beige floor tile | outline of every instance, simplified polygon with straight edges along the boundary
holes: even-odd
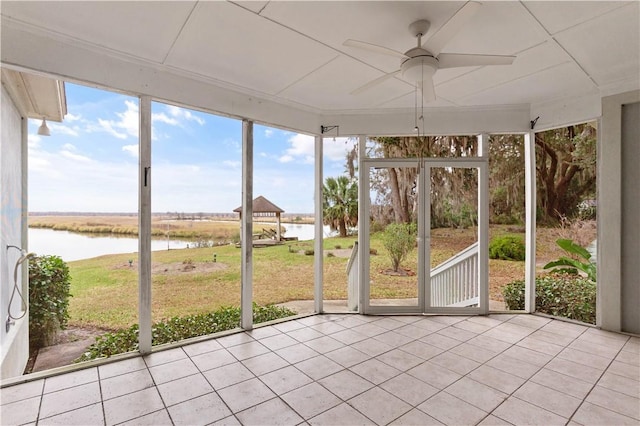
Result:
[[[542,340],[538,339],[535,335],[530,335],[516,343],[516,345],[525,348],[552,356],[554,356],[561,352],[564,348],[564,346],[559,345]]]
[[[483,333],[489,330],[495,326],[492,326],[466,320],[467,321],[462,321],[454,325],[454,327],[473,332],[479,334]]]
[[[334,322],[325,322],[315,325],[311,326],[310,328],[323,334],[328,335],[342,331],[346,330],[346,328]]]
[[[44,378],[39,380],[33,381],[6,387],[0,389],[0,404],[4,405],[18,401],[31,398],[42,395],[44,383]]]
[[[635,398],[640,398],[640,382],[634,380],[624,376],[617,375],[607,371],[601,378],[597,384],[608,389],[616,391]]]
[[[508,321],[508,323],[531,328],[537,329],[542,327],[552,321],[551,319],[533,315],[516,315]]]
[[[547,324],[541,328],[541,330],[550,332],[556,334],[574,338],[576,338],[586,331],[589,327],[562,321],[552,321]]]
[[[350,329],[345,330],[335,333],[331,334],[331,337],[337,340],[346,345],[350,345],[357,342],[367,339],[368,337],[362,334],[356,332]]]
[[[533,365],[537,367],[541,367],[548,363],[552,358],[553,356],[533,350],[517,345],[515,345],[510,348],[504,351],[503,354],[510,357],[520,360]]]
[[[412,409],[412,410],[390,423],[390,425],[397,426],[414,426],[418,425],[425,426],[429,426],[433,425],[435,426],[442,425],[442,423],[418,409]]]
[[[274,392],[278,395],[285,393],[303,386],[313,381],[312,379],[293,366],[290,366],[265,374],[258,378],[264,383]]]
[[[204,376],[214,389],[217,390],[255,377],[253,373],[240,362],[237,362],[230,364],[207,371],[203,373]]]
[[[410,375],[404,373],[381,384],[380,387],[395,396],[401,399],[411,405],[415,406],[423,402],[440,391],[438,389]]]
[[[635,397],[629,396],[600,386],[596,386],[587,397],[585,401],[595,404],[607,409],[637,420],[640,420],[640,399]]]
[[[418,327],[412,324],[408,324],[393,330],[395,332],[412,339],[418,339],[426,336],[432,333],[433,331],[420,327]]]
[[[219,396],[214,392],[206,394],[172,406],[168,408],[171,418],[176,425],[205,425],[224,418],[232,414]]]
[[[530,379],[531,381],[579,399],[584,399],[593,387],[593,384],[557,372],[546,368],[543,368]]]
[[[210,426],[241,426],[241,424],[237,419],[236,417],[232,415],[218,421],[211,423]]]
[[[144,390],[112,399],[104,402],[104,406],[105,420],[107,425],[111,425],[137,418],[164,408],[163,402],[156,388],[149,388]]]
[[[183,348],[187,355],[191,357],[197,355],[210,352],[221,349],[224,347],[215,339],[212,339],[204,341],[184,346]]]
[[[317,356],[319,353],[311,348],[305,344],[299,343],[276,351],[275,353],[287,361],[292,364]]]
[[[394,346],[387,344],[373,338],[368,338],[368,339],[355,343],[351,347],[360,351],[372,357],[380,355],[393,349]]]
[[[306,325],[294,320],[292,321],[287,321],[275,324],[272,327],[282,332],[283,333],[288,333],[292,331],[307,327]]]
[[[584,351],[571,348],[566,348],[556,356],[559,358],[565,359],[591,367],[603,370],[607,368],[611,362],[613,358],[607,358],[590,353],[584,352]]]
[[[441,366],[434,364],[428,361],[406,372],[407,373],[438,389],[443,389],[445,388],[462,377],[461,375]]]
[[[572,419],[582,425],[588,426],[595,425],[608,426],[615,425],[619,426],[624,425],[638,425],[638,420],[625,416],[596,405],[586,402],[584,402],[580,407]]]
[[[342,370],[343,367],[337,363],[322,355],[305,360],[295,364],[295,367],[314,380],[318,380]]]
[[[412,354],[406,352],[399,349],[394,349],[376,357],[376,359],[401,371],[405,371],[418,365],[425,361],[423,359]]]
[[[608,368],[607,371],[633,379],[633,380],[640,381],[640,366],[614,360]]]
[[[139,370],[105,379],[100,381],[103,401],[109,399],[148,388],[154,386],[153,380],[148,370],[146,368],[143,370]]]
[[[379,327],[385,328],[387,330],[393,330],[400,327],[407,325],[406,324],[393,318],[388,317],[384,317],[384,318],[378,320],[372,323]]]
[[[373,338],[389,345],[396,347],[409,343],[415,339],[396,332],[393,330],[374,336]]]
[[[507,349],[513,344],[505,342],[483,335],[478,335],[465,343],[478,347],[480,347],[486,350],[497,353],[501,352]]]
[[[492,415],[489,415],[479,423],[478,422],[478,426],[508,426],[513,425],[505,420],[504,420]]]
[[[391,366],[376,359],[370,359],[351,367],[350,370],[376,385],[386,381],[393,377],[400,375],[401,371]]]
[[[468,342],[462,344],[451,349],[450,352],[474,361],[482,364],[486,362],[497,355],[500,352],[486,349],[472,344]]]
[[[492,414],[515,425],[563,425],[567,423],[568,419],[562,417],[549,411],[545,410],[514,397],[510,397],[491,413]]]
[[[485,364],[487,365],[524,379],[528,379],[536,373],[541,367],[529,363],[523,360],[517,359],[502,353],[489,361]]]
[[[270,352],[265,354],[261,355],[242,361],[243,365],[248,368],[251,372],[257,376],[291,365],[275,353]]]
[[[429,362],[444,367],[461,375],[467,374],[471,371],[480,366],[480,363],[456,354],[451,351],[449,351],[432,358]]]
[[[310,328],[306,327],[300,329],[294,330],[287,333],[287,335],[293,338],[299,342],[306,342],[315,339],[320,338],[325,335]]]
[[[33,397],[32,398],[24,399],[2,405],[1,410],[2,417],[1,421],[3,425],[21,425],[33,422],[35,423],[38,418],[38,410],[40,406],[41,396]]]
[[[488,413],[456,397],[445,392],[440,392],[423,403],[416,408],[427,413],[432,417],[445,424],[452,425],[471,425],[476,424],[486,417]]]
[[[610,346],[606,346],[599,344],[590,342],[583,339],[579,338],[575,340],[570,344],[566,347],[578,350],[595,355],[607,358],[610,360],[614,358],[620,350],[618,348]]]
[[[328,336],[324,336],[322,337],[304,342],[305,345],[317,352],[322,354],[333,351],[346,346],[344,344]]]
[[[225,349],[220,349],[222,350],[218,350],[197,355],[191,357],[191,360],[197,367],[202,372],[216,368],[229,364],[236,362],[237,360],[232,354]]]
[[[362,378],[356,374],[348,370],[344,370],[319,380],[320,384],[343,400],[347,400],[366,391],[374,386],[372,383]]]
[[[45,379],[44,390],[44,394],[54,392],[97,381],[98,379],[98,372],[96,367],[93,367],[68,373],[66,374],[55,376]]]
[[[187,358],[187,355],[182,348],[175,348],[173,349],[165,350],[152,353],[143,357],[144,360],[147,366],[150,367]]]
[[[640,357],[639,355],[632,352],[624,351],[620,351],[616,357],[615,360],[616,361],[632,365],[637,367],[640,366]]]
[[[363,335],[368,337],[372,337],[384,333],[388,330],[373,323],[366,323],[361,325],[360,325],[353,328],[353,331],[357,332]]]
[[[527,337],[529,337],[565,347],[573,342],[575,339],[574,337],[566,336],[561,334],[553,333],[549,331],[543,329],[539,329]]]
[[[59,414],[96,403],[101,401],[100,390],[98,382],[90,383],[58,391],[43,395],[40,410],[40,417],[44,418]]]
[[[512,395],[518,398],[529,403],[540,407],[566,418],[570,418],[571,416],[581,403],[583,399],[579,399],[566,394],[530,381],[526,383]]]
[[[350,405],[379,425],[385,425],[394,420],[400,417],[412,409],[413,407],[379,387],[375,387],[355,397],[348,401]]]
[[[434,346],[440,348],[444,350],[448,350],[452,348],[461,344],[461,341],[443,335],[438,333],[433,333],[420,339],[420,341]]]
[[[287,425],[295,425],[304,422],[302,418],[279,398],[274,398],[235,414],[243,426]]]
[[[225,348],[236,346],[241,344],[248,343],[255,341],[255,339],[250,335],[255,334],[261,334],[257,328],[249,332],[237,333],[226,336],[216,339],[219,344]],[[267,329],[260,329],[263,333],[265,330],[269,332],[269,334],[262,337],[267,337],[279,333],[279,330],[273,329],[265,328]]]
[[[256,328],[244,332],[245,335],[252,338],[252,339],[257,340],[276,335],[282,333],[278,329],[268,326],[261,326],[257,323]],[[242,343],[246,343],[250,342],[250,340],[242,342]]]
[[[218,393],[234,413],[241,411],[275,397],[276,395],[264,384],[256,378],[257,379],[252,379],[230,386],[219,391]]]
[[[202,374],[199,373],[194,375],[185,377],[156,386],[164,402],[167,407],[214,391]]]
[[[463,342],[467,341],[470,339],[479,335],[479,333],[472,332],[467,330],[460,329],[452,326],[445,328],[438,331],[437,334],[444,336]]]
[[[198,369],[191,359],[187,358],[167,363],[148,368],[156,384],[160,384],[168,382],[198,373]]]
[[[363,362],[371,357],[351,347],[347,346],[331,352],[326,353],[325,356],[343,366],[347,368]]]
[[[38,424],[43,426],[52,425],[76,425],[80,426],[93,425],[103,425],[105,421],[103,412],[102,403],[97,403],[68,412],[40,420]]]
[[[99,376],[101,380],[127,373],[140,370],[148,368],[142,357],[136,357],[128,359],[114,362],[102,365],[98,367]]]
[[[445,389],[446,392],[486,412],[490,412],[503,402],[508,396],[508,395],[493,388],[466,377],[465,376]]]
[[[581,364],[558,358],[555,358],[548,363],[545,368],[567,375],[592,384],[595,384],[602,374],[602,370],[594,368]]]
[[[174,424],[171,419],[166,409],[163,409],[156,411],[120,424],[122,426],[173,426]],[[177,421],[174,425],[178,425]]]
[[[483,365],[470,373],[467,377],[505,393],[510,394],[523,384],[526,380],[503,371],[486,365]]]
[[[233,346],[227,349],[235,358],[241,361],[246,359],[260,355],[269,352],[269,349],[257,341],[255,341]]]
[[[319,426],[323,425],[330,426],[349,426],[370,425],[372,424],[371,420],[366,417],[349,405],[345,403],[343,403],[326,411],[308,420],[309,425],[315,425]]]
[[[260,343],[268,348],[273,351],[289,346],[299,343],[298,341],[291,337],[285,334],[280,334],[272,336],[259,340]]]
[[[342,401],[330,392],[317,383],[314,382],[307,385],[280,396],[284,401],[300,415],[305,419],[309,419],[335,406],[339,405]]]
[[[404,345],[400,346],[399,349],[406,352],[418,357],[423,360],[427,360],[443,352],[445,350],[435,346],[425,343],[421,341],[414,341]]]

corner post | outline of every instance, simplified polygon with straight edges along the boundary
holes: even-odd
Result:
[[[138,245],[139,305],[139,351],[143,354],[151,353],[152,341],[152,312],[151,261],[151,97],[142,95],[139,100],[140,104],[139,112],[139,201],[138,222],[139,228]]]
[[[478,146],[478,156],[484,160],[479,170],[478,189],[478,236],[479,258],[478,270],[479,278],[479,293],[481,314],[489,314],[489,281],[488,258],[489,234],[489,179],[488,172],[489,150],[489,135],[484,133],[477,136]]]
[[[315,217],[314,221],[315,225],[314,250],[314,309],[316,313],[323,313],[323,136],[315,136],[315,188],[314,195]]]
[[[245,119],[242,123],[242,191],[241,248],[242,252],[241,257],[241,328],[248,330],[253,329],[253,261],[252,257],[253,251],[253,179],[253,122]]]
[[[526,217],[525,244],[525,311],[529,313],[534,313],[536,304],[535,299],[536,285],[535,281],[536,269],[536,168],[535,145],[535,132],[531,131],[524,134],[525,162],[525,219]]]

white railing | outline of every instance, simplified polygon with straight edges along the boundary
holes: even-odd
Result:
[[[476,242],[431,270],[431,306],[438,307],[464,307],[478,305],[479,298],[478,289],[478,243]],[[358,248],[356,243],[353,248],[346,270],[348,277],[348,310],[353,311],[358,311],[358,297],[359,269]]]
[[[478,287],[478,243],[476,242],[438,266],[431,270],[431,306],[446,307],[463,307],[477,305],[479,300]]]

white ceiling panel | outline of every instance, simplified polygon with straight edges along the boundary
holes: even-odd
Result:
[[[551,34],[567,29],[590,20],[619,7],[633,2],[606,1],[525,1],[525,6],[540,22]]]
[[[482,92],[490,88],[511,82],[560,64],[570,62],[571,58],[556,43],[549,41],[528,50],[519,54],[512,65],[498,66],[488,66],[479,68],[474,71],[436,86],[436,91],[446,98],[456,101],[472,94]]]
[[[254,13],[258,13],[263,10],[265,6],[270,2],[268,1],[231,1],[231,2],[254,12]]]
[[[400,93],[411,90],[411,86],[406,83],[395,78],[391,78],[384,83],[357,95],[351,95],[350,92],[383,74],[351,58],[340,56],[308,76],[283,91],[280,95],[285,98],[306,105],[311,105],[325,109],[368,109],[373,107],[382,99],[388,99]]]
[[[461,105],[495,105],[532,103],[563,98],[579,93],[584,94],[594,92],[593,84],[574,63],[565,63],[536,73],[466,97],[457,101]]]
[[[1,10],[3,15],[93,44],[100,48],[104,47],[156,62],[162,62],[195,4],[191,1],[118,2],[116,6],[114,2],[48,1],[2,1]]]
[[[521,4],[514,1],[498,2],[486,1],[478,12],[462,31],[447,44],[442,52],[507,55],[514,54],[522,50],[529,48],[542,42],[549,37],[546,33]]]
[[[621,76],[640,76],[640,2],[635,2],[629,5],[615,10],[557,35],[556,39],[579,63],[599,85],[607,85],[621,80]]]
[[[233,4],[225,2],[203,2],[198,4],[195,12],[183,30],[166,62],[169,65],[207,76],[223,82],[264,93],[273,94],[277,93],[329,61],[336,56],[336,52],[305,37]]]

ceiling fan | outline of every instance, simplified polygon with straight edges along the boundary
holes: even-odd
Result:
[[[424,100],[428,102],[436,99],[433,81],[433,76],[438,69],[460,67],[494,65],[510,65],[514,60],[516,56],[445,53],[440,53],[449,41],[457,34],[479,9],[482,5],[476,2],[468,2],[432,36],[423,45],[422,38],[428,31],[431,23],[427,20],[418,20],[409,25],[409,30],[413,36],[417,37],[417,46],[408,50],[404,53],[382,46],[362,41],[349,39],[342,43],[346,46],[354,47],[401,58],[400,68],[371,81],[352,91],[351,94],[356,95],[366,91],[399,74],[406,81],[420,89]]]

